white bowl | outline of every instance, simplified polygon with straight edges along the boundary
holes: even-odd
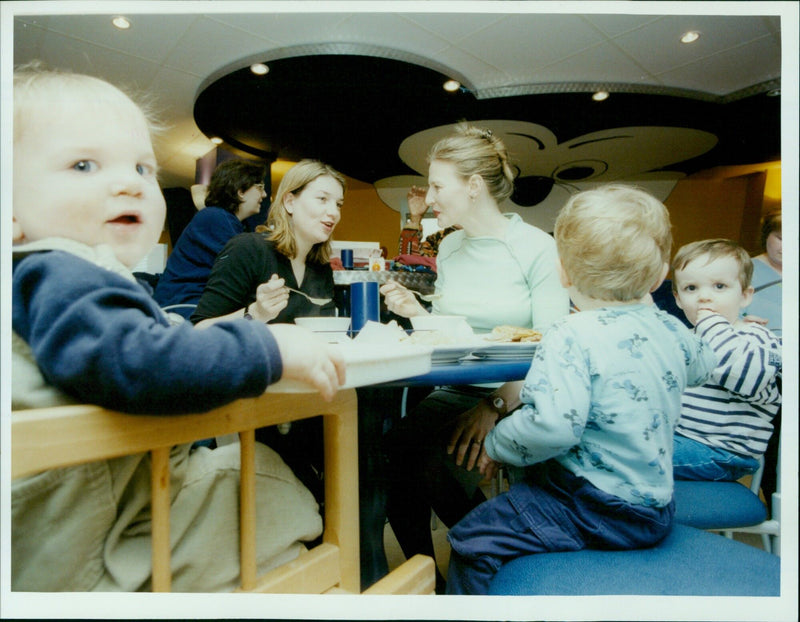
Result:
[[[346,317],[299,317],[294,319],[296,324],[316,333],[323,333],[328,339],[328,341],[334,342],[338,342],[349,339],[347,334],[350,324],[350,318]]]
[[[444,315],[429,314],[425,315],[412,316],[410,319],[412,325],[415,330],[438,330],[461,323],[466,321],[466,317],[457,315]]]
[[[466,316],[450,315],[442,315],[430,314],[411,317],[410,320],[414,330],[425,331],[437,331],[454,339],[459,340],[467,340],[475,335],[466,320]]]

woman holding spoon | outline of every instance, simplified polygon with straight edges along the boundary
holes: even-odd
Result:
[[[266,323],[293,323],[295,318],[307,316],[331,316],[335,314],[333,273],[329,262],[331,236],[340,219],[346,183],[342,175],[327,164],[314,160],[302,160],[286,172],[280,183],[268,215],[265,230],[237,235],[221,251],[215,262],[207,285],[191,319],[199,328],[226,319],[246,317]],[[321,503],[324,497],[322,474],[324,459],[321,417],[294,422],[289,428],[273,426],[256,430],[256,439],[278,452],[295,474]]]
[[[200,327],[223,320],[248,316],[255,320],[270,323],[291,323],[297,317],[335,314],[335,306],[332,300],[334,288],[332,271],[329,263],[331,236],[340,219],[346,183],[343,176],[327,164],[314,160],[302,160],[284,175],[270,209],[265,231],[238,235],[225,246],[217,258],[205,289],[191,320]]]

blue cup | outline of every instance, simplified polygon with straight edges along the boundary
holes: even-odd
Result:
[[[365,325],[367,321],[380,321],[380,308],[379,285],[376,281],[371,282],[355,282],[350,285],[350,300],[351,334],[354,335]]]
[[[342,264],[345,269],[353,269],[353,249],[341,249],[341,258]]]

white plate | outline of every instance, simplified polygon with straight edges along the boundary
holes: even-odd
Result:
[[[352,388],[375,384],[428,373],[431,369],[433,347],[408,344],[359,344],[353,341],[349,343],[336,344],[333,346],[339,348],[346,362],[346,382],[342,388]],[[311,392],[315,390],[309,385],[295,380],[283,379],[268,387],[269,392],[293,393],[298,392]]]
[[[432,360],[433,364],[453,363],[469,355],[473,350],[474,346],[433,346]]]
[[[508,360],[531,359],[535,351],[538,346],[538,342],[488,342],[488,345],[473,350],[472,353],[475,357],[483,359],[501,360],[502,359]]]

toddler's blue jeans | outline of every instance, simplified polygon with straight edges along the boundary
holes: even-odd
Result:
[[[674,437],[673,470],[674,478],[678,480],[723,481],[735,481],[748,474],[754,473],[759,468],[759,461],[755,458],[741,455],[719,448],[709,446],[676,433]]]
[[[532,478],[512,486],[509,491],[485,502],[465,516],[447,535],[452,547],[447,580],[447,594],[486,594],[491,580],[501,566],[512,559],[528,554],[558,551],[577,551],[585,548],[604,549],[623,549],[644,548],[655,544],[668,534],[674,513],[674,503],[661,507],[649,507],[631,504],[592,485],[586,479],[577,477],[552,460],[536,467]]]

